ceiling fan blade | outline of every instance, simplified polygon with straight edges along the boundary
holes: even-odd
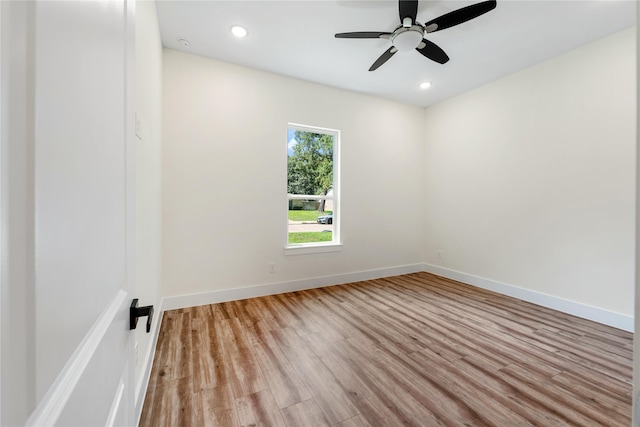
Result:
[[[374,71],[391,58],[398,50],[398,49],[393,46],[392,46],[379,57],[373,64],[370,68],[369,71]]]
[[[423,39],[419,46],[415,49],[420,53],[427,58],[439,63],[443,64],[449,61],[448,55],[438,46],[429,40]]]
[[[383,36],[389,36],[392,34],[387,32],[349,32],[345,33],[339,33],[335,34],[335,38],[344,38],[359,39],[382,38],[386,38]]]
[[[448,13],[432,20],[424,24],[424,25],[428,34],[429,33],[445,29],[465,22],[475,18],[494,9],[497,3],[496,0],[489,0],[483,2],[464,7]]]
[[[399,15],[401,23],[405,20],[403,19],[407,17],[411,18],[411,24],[415,23],[417,15],[418,5],[418,0],[399,0]]]

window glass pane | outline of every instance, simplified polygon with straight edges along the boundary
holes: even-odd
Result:
[[[334,158],[339,136],[338,131],[316,128],[300,125],[292,125],[288,128],[287,141],[288,145],[287,168],[288,224],[287,234],[289,246],[310,245],[325,243],[335,243],[339,237],[337,228],[335,228],[334,209],[337,205],[336,195],[334,195],[335,181],[334,167],[337,163]]]
[[[333,155],[334,143],[332,135],[299,130],[288,128],[288,173],[287,188],[288,194],[301,195],[326,195],[333,188]]]
[[[293,245],[313,243],[333,242],[333,237],[334,224],[333,217],[333,211],[329,209],[322,212],[315,210],[289,209],[288,234],[288,244]],[[332,203],[332,200],[327,200],[325,204],[327,208]],[[312,201],[318,205],[320,201]],[[289,202],[298,202],[298,200],[292,200]]]

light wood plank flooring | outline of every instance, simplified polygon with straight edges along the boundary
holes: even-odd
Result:
[[[416,274],[165,312],[140,426],[339,426],[343,427],[378,426],[629,426],[631,414],[632,334],[426,273]]]

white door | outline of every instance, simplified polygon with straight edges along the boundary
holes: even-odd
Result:
[[[93,426],[134,424],[134,367],[133,334],[129,330],[129,306],[132,299],[134,238],[133,151],[134,1],[118,0],[1,2],[2,130],[2,330],[1,425],[28,425]]]

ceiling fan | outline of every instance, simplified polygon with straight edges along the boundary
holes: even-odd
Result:
[[[399,0],[399,13],[401,25],[392,32],[351,32],[334,34],[336,38],[371,39],[390,39],[392,46],[386,51],[374,62],[368,71],[374,71],[391,58],[397,51],[407,51],[414,49],[424,56],[438,63],[443,64],[449,61],[449,57],[442,49],[432,42],[424,38],[426,34],[446,29],[473,19],[494,9],[497,4],[496,0],[488,0],[461,8],[448,13],[423,24],[416,21],[418,6],[418,0]]]

